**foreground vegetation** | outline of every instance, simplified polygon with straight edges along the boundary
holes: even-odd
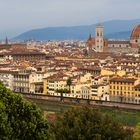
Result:
[[[49,132],[49,127],[48,122],[43,116],[40,109],[35,105],[27,101],[20,96],[12,92],[4,87],[2,83],[0,83],[0,140],[40,140],[51,139]]]
[[[75,107],[77,108],[72,108],[64,112],[64,114],[59,116],[57,120],[53,123],[52,132],[54,132],[55,139],[58,140],[61,136],[61,140],[117,140],[130,139],[132,138],[133,130],[132,130],[129,128],[124,128],[122,124],[121,124],[116,120],[110,116],[109,115],[105,115],[100,112],[96,109],[88,107]]]
[[[107,115],[110,114],[106,110],[100,111],[99,109],[95,108],[79,106],[74,107],[70,105],[65,106],[65,109],[61,108],[59,113],[56,116],[53,121],[48,122],[44,116],[39,108],[35,105],[27,101],[20,96],[12,92],[4,87],[2,83],[0,83],[0,139],[3,140],[88,140],[127,140],[132,139],[139,140],[140,136],[140,124],[138,124],[135,132],[133,129],[124,125],[114,117],[111,115]]]

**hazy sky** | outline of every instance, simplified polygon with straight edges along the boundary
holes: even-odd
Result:
[[[96,23],[114,19],[139,19],[140,17],[140,0],[0,0],[0,38],[5,38],[5,36],[11,37],[16,36],[16,35],[31,29],[38,28],[54,26],[84,25]]]

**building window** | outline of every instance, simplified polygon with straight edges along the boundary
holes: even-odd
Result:
[[[115,91],[113,91],[114,96],[115,95]]]
[[[124,90],[126,90],[126,86],[124,86]]]

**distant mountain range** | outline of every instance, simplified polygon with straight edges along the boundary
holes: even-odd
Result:
[[[95,35],[95,30],[96,24],[92,24],[94,25],[75,26],[69,27],[51,27],[39,29],[36,29],[25,32],[12,39],[17,40],[26,40],[30,39],[41,40],[78,40],[85,40],[88,38],[89,34]],[[137,19],[133,20],[114,20],[103,22],[102,24],[104,27],[104,33],[106,38],[115,39],[129,39],[131,32],[135,25],[137,25],[140,21],[140,19]]]

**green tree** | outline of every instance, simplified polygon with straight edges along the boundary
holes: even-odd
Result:
[[[62,102],[63,100],[63,94],[65,93],[69,93],[69,90],[65,88],[63,89],[64,88],[60,89],[57,89],[56,92],[59,93],[60,93],[61,99]]]
[[[71,88],[72,83],[72,79],[69,77],[67,80],[67,86],[69,87],[69,91],[71,94],[70,86]]]
[[[8,116],[6,112],[5,111],[6,108],[4,104],[0,101],[0,139],[10,139],[11,135],[12,129],[10,126],[10,122],[8,120]]]
[[[5,87],[4,87],[2,83],[0,83],[0,139],[3,140],[46,140],[51,139],[51,137],[49,132],[49,128],[47,120],[44,118],[42,113],[40,109],[35,105],[29,102],[24,99],[19,95],[14,93]]]
[[[77,107],[66,111],[63,115],[59,116],[56,121],[52,125],[52,130],[54,134],[56,140],[57,140],[61,138],[61,140],[124,140],[128,139],[127,140],[131,138],[133,133],[131,129],[125,128],[117,121],[113,118],[110,116],[105,115],[96,109],[94,109],[90,107]]]
[[[134,140],[140,140],[140,123],[138,123],[138,125],[136,127],[136,131],[133,137]]]

